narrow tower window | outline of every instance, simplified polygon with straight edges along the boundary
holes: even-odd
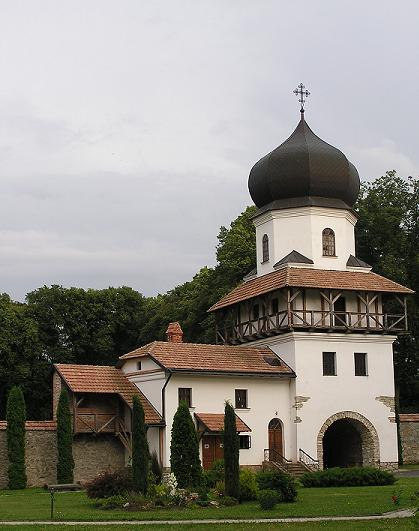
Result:
[[[263,257],[262,262],[268,262],[269,260],[269,239],[266,233],[263,237],[262,240],[262,253]]]
[[[335,249],[335,234],[333,230],[329,228],[325,228],[322,233],[323,256],[336,256]]]

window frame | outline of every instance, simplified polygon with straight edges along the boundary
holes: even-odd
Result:
[[[337,369],[336,352],[327,351],[323,351],[325,352],[322,352],[322,362],[323,376],[337,376]],[[328,371],[328,369],[326,355],[329,355],[332,354],[332,358],[328,358],[333,360],[333,368],[331,372]]]
[[[325,227],[322,232],[322,253],[323,257],[336,257],[336,238],[334,230],[329,227]]]
[[[363,352],[354,352],[354,375],[357,376],[368,376],[368,357],[367,353]],[[360,360],[359,356],[363,356],[363,364],[362,368],[364,369],[364,373],[357,373],[357,368],[359,369],[359,365],[357,366],[357,355]]]
[[[192,388],[190,388],[178,387],[178,404],[179,406],[182,401],[185,401],[189,408],[192,408]],[[187,400],[186,398],[181,398],[181,392],[185,392],[183,391],[187,391],[188,396]]]
[[[251,449],[252,445],[251,444],[251,435],[245,435],[239,434],[239,449],[242,450],[246,450]],[[247,441],[247,444],[244,443],[244,441]]]
[[[249,409],[248,404],[248,389],[235,389],[235,409]],[[239,396],[240,393],[245,393],[245,398],[244,405],[240,403],[242,402],[242,401]]]
[[[270,262],[269,261],[269,238],[267,234],[264,234],[262,238],[262,263]]]

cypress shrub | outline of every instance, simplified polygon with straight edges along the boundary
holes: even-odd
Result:
[[[23,393],[20,387],[13,387],[9,393],[7,403],[6,417],[7,423],[7,444],[9,465],[8,470],[8,485],[10,489],[25,489],[27,480],[25,466],[25,432],[26,410]]]
[[[225,406],[224,427],[224,456],[225,478],[225,495],[239,499],[240,497],[239,466],[239,438],[236,426],[236,417],[232,405],[227,401]]]
[[[134,395],[133,400],[132,433],[132,466],[134,490],[143,494],[146,494],[148,486],[149,456],[149,451],[147,439],[144,411],[138,395]]]
[[[202,480],[202,472],[199,454],[199,445],[196,430],[186,402],[182,401],[179,406],[174,416],[171,434],[171,454],[170,459],[171,465],[171,469],[176,478],[180,488],[197,488],[201,486]]]
[[[72,449],[73,436],[72,429],[72,421],[71,417],[69,399],[67,391],[63,388],[60,395],[57,410],[57,450],[58,454],[57,465],[57,482],[60,484],[71,483],[75,480],[73,476],[74,464]]]

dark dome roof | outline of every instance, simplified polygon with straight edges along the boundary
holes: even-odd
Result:
[[[284,208],[292,206],[315,205],[348,208],[353,207],[359,192],[360,182],[358,173],[354,165],[350,163],[344,154],[339,150],[322,140],[313,133],[303,116],[295,130],[287,140],[256,163],[251,170],[248,184],[250,194],[255,204],[260,208],[265,207],[275,201],[271,208]]]

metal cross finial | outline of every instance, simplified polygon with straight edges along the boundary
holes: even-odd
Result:
[[[306,99],[310,94],[309,90],[305,90],[305,87],[301,82],[293,92],[299,97],[298,101],[299,101],[301,105],[300,110],[301,113],[304,113],[304,106]]]

